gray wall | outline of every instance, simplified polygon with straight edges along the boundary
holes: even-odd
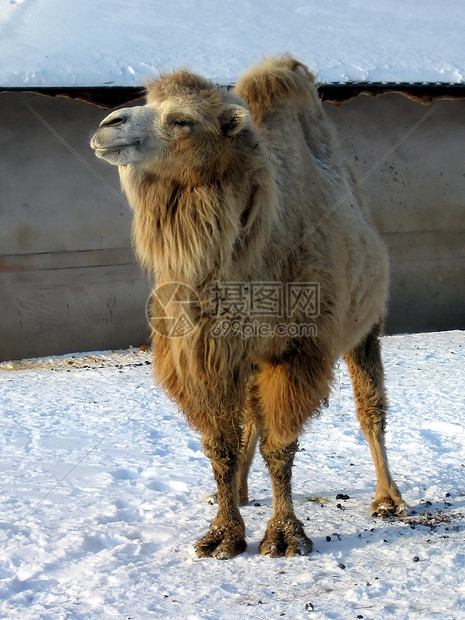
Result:
[[[433,103],[431,114],[410,134],[411,130],[431,109],[397,94],[387,94],[373,99],[363,95],[338,107],[327,104],[326,109],[337,125],[344,148],[361,178],[382,160],[361,185],[378,228],[382,233],[390,251],[391,263],[391,297],[386,328],[387,333],[412,332],[465,328],[465,100],[439,101]],[[401,140],[399,146],[383,161],[384,155]]]
[[[67,99],[7,92],[0,95],[0,360],[73,351],[122,347],[144,343],[148,337],[144,308],[149,286],[133,259],[129,238],[131,212],[120,194],[116,169],[96,159],[88,146],[90,136],[106,112],[95,106]],[[429,109],[402,96],[391,94],[373,99],[363,95],[340,106],[324,105],[338,127],[346,151],[362,178],[378,163],[362,184],[377,224],[390,248],[392,281],[387,332],[438,330],[465,327],[465,101],[437,101],[430,116],[383,161],[383,157]]]
[[[2,93],[0,97],[0,223],[0,360],[66,352],[139,345],[147,340],[148,332],[143,308],[150,288],[134,260],[129,238],[131,211],[120,195],[117,170],[97,159],[88,145],[93,131],[105,114],[100,108],[84,103],[61,98],[56,99],[19,93]],[[41,116],[50,128],[34,115],[30,108]]]

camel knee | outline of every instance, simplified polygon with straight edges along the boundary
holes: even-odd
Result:
[[[293,460],[298,447],[297,440],[295,440],[290,443],[285,445],[277,446],[273,440],[263,439],[260,445],[260,451],[270,472],[277,470],[281,471],[292,467]]]
[[[386,425],[386,416],[387,404],[385,396],[367,388],[362,392],[358,390],[354,387],[354,392],[357,418],[361,428],[364,433],[383,433]]]
[[[237,467],[239,447],[232,444],[228,444],[220,440],[208,438],[210,439],[203,441],[203,449],[205,454],[219,471],[228,471]]]
[[[215,436],[203,437],[203,451],[210,461],[218,490],[217,492],[218,502],[225,501],[229,503],[231,500],[237,506],[239,502],[238,493],[238,484],[237,479],[239,466],[240,444],[240,440],[231,441],[227,441],[224,436],[216,435]]]
[[[292,469],[294,458],[298,445],[296,440],[286,445],[282,445],[278,447],[273,443],[268,442],[266,439],[261,443],[260,449],[269,471],[273,489],[273,511],[274,517],[287,517],[293,514],[293,510],[291,492],[291,487]]]

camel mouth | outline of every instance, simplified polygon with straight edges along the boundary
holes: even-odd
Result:
[[[136,139],[136,141],[111,144],[100,144],[93,141],[91,145],[94,150],[97,157],[115,165],[121,165],[135,161],[140,158],[140,141]]]
[[[140,140],[136,140],[131,142],[125,142],[105,145],[97,143],[93,138],[91,146],[95,151],[97,155],[109,153],[118,152],[131,147],[136,148],[140,147]]]
[[[138,143],[130,143],[128,144],[124,144],[108,146],[103,146],[95,147],[95,151],[97,155],[102,154],[107,154],[119,152],[125,149],[138,146]]]

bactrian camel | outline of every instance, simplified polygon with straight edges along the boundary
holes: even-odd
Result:
[[[272,480],[273,510],[259,553],[274,556],[308,554],[313,546],[295,514],[291,494],[291,471],[299,435],[308,421],[319,412],[328,397],[335,363],[342,354],[350,370],[359,422],[369,444],[376,471],[377,489],[371,508],[373,513],[402,513],[405,503],[389,472],[384,441],[387,402],[385,392],[379,338],[386,309],[388,286],[388,263],[386,251],[359,196],[351,169],[340,151],[335,132],[322,107],[313,78],[307,67],[288,55],[267,59],[243,74],[233,91],[217,88],[213,83],[186,70],[165,74],[148,85],[146,105],[115,110],[104,119],[90,142],[97,156],[118,167],[122,187],[134,212],[132,233],[137,257],[155,278],[151,317],[154,377],[184,413],[191,426],[201,433],[203,448],[211,463],[217,486],[218,511],[206,535],[196,543],[196,555],[230,558],[246,549],[245,529],[238,505],[247,500],[247,474],[257,438]],[[256,314],[251,311],[251,293],[271,289],[281,304]],[[310,313],[301,298],[287,293],[309,289],[319,306]],[[181,315],[186,328],[173,332],[172,325]],[[230,320],[236,329],[218,330]],[[235,299],[228,292],[233,284],[237,287]],[[235,303],[240,289],[242,305]]]

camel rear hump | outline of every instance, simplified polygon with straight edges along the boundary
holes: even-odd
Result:
[[[259,124],[264,121],[268,114],[275,114],[278,109],[287,104],[301,106],[308,110],[312,116],[319,117],[322,113],[322,107],[314,81],[314,76],[305,65],[286,53],[282,56],[266,58],[260,63],[248,70],[238,81],[234,90],[247,104],[254,120]]]

